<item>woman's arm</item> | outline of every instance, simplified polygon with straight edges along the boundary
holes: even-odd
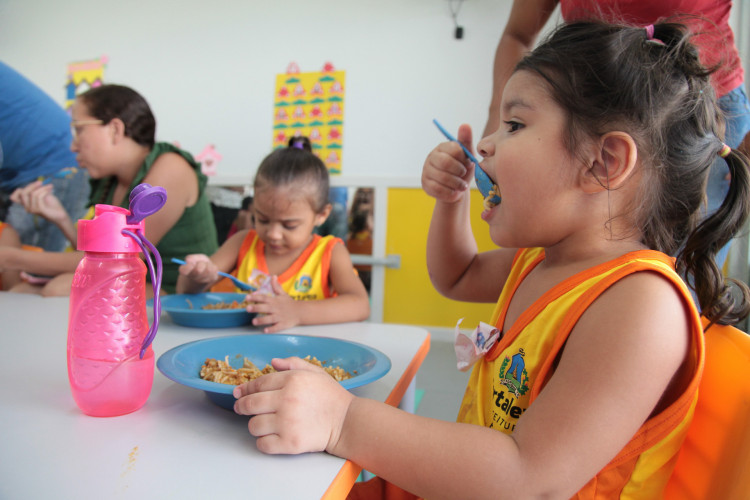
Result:
[[[198,181],[196,173],[192,166],[182,157],[175,153],[165,153],[158,157],[145,177],[143,182],[156,186],[162,186],[167,192],[167,199],[165,204],[159,211],[148,217],[145,230],[147,237],[151,243],[155,245],[172,229],[182,216],[186,208],[195,204],[199,198]]]
[[[517,63],[525,54],[533,48],[537,36],[548,20],[555,8],[559,0],[514,0],[510,15],[496,50],[493,68],[493,86],[488,119],[482,137],[486,136],[496,131],[500,125],[500,106],[503,90]]]

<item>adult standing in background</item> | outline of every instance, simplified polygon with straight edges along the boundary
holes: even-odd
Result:
[[[41,177],[50,178],[51,189],[72,220],[77,220],[84,215],[90,188],[86,172],[78,167],[74,153],[69,149],[72,139],[69,114],[40,88],[12,68],[0,61],[0,220],[7,222],[18,232],[23,244],[39,247],[48,251],[60,251],[65,248],[67,240],[65,236],[55,224],[43,218],[30,213],[20,203],[11,203],[10,196],[16,189],[26,186]],[[66,175],[54,176],[69,167],[76,167]],[[45,200],[41,197],[36,202],[42,204]]]
[[[625,22],[643,26],[651,25],[660,19],[673,17],[685,24],[696,34],[692,41],[699,49],[701,61],[707,68],[720,67],[711,76],[711,82],[726,120],[726,135],[724,142],[732,148],[750,154],[750,106],[744,86],[744,72],[729,22],[732,0],[663,0],[656,2],[636,0],[514,0],[511,12],[495,54],[493,77],[493,88],[488,120],[484,130],[483,137],[497,130],[500,125],[500,105],[503,89],[518,61],[534,47],[538,35],[559,3],[563,20],[567,22],[584,19],[601,19],[611,22]],[[712,167],[707,189],[707,213],[712,213],[720,206],[726,195],[729,183],[726,162],[719,158]],[[729,248],[728,244],[717,254],[717,264],[723,268]]]

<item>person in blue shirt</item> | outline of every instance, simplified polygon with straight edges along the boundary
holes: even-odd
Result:
[[[8,223],[16,229],[23,244],[42,248],[47,251],[63,251],[67,244],[67,238],[55,224],[34,214],[31,206],[11,201],[11,196],[15,191],[43,178],[47,180],[50,187],[46,189],[60,201],[72,220],[77,220],[84,215],[90,187],[85,170],[78,168],[75,155],[70,149],[72,138],[69,114],[45,92],[13,68],[0,61],[0,155],[0,220]],[[36,203],[44,203],[44,197],[37,195]],[[12,201],[21,201],[17,197]]]

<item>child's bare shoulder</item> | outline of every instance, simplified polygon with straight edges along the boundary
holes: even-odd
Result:
[[[673,362],[683,358],[688,344],[692,313],[682,293],[678,290],[677,285],[664,276],[654,272],[637,272],[621,279],[606,290],[594,301],[582,315],[580,323],[576,328],[579,334],[591,336],[590,340],[604,349],[610,348],[625,349],[634,355],[650,352],[659,353],[659,356],[673,357]]]

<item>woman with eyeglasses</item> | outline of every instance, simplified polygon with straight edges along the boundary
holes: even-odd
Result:
[[[88,201],[91,217],[94,204],[106,204],[128,208],[130,192],[140,183],[164,187],[167,192],[167,203],[156,213],[148,217],[145,236],[158,248],[164,263],[162,289],[168,293],[174,292],[178,266],[170,261],[172,257],[182,258],[191,253],[213,253],[218,247],[215,227],[209,201],[205,192],[207,180],[200,167],[190,154],[171,144],[155,141],[156,121],[146,100],[134,90],[120,85],[102,85],[77,96],[72,108],[72,122],[73,138],[71,146],[80,167],[87,171],[91,179],[91,194]],[[83,254],[79,252],[32,252],[0,247],[0,270],[15,269],[52,278],[44,284],[25,283],[11,289],[18,292],[37,293],[48,296],[69,294],[73,272]],[[76,238],[75,222],[69,218],[56,199],[40,181],[18,193],[18,198],[29,210],[57,224],[75,248]]]

